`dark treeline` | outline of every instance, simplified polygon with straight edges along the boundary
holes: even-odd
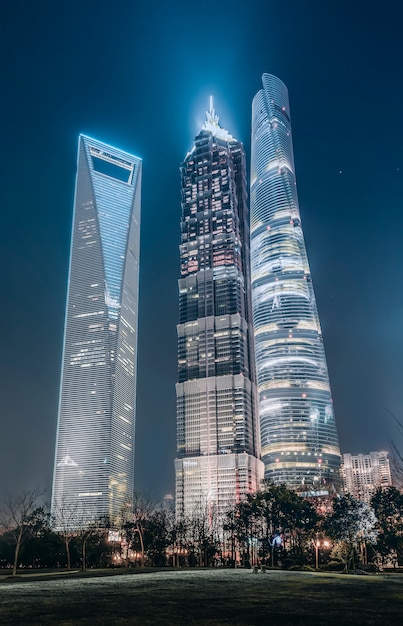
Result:
[[[57,523],[50,515],[46,505],[41,502],[43,495],[36,490],[2,504],[0,516],[0,568],[12,568],[14,575],[18,568],[79,568],[164,566],[183,567],[248,567],[323,568],[350,571],[360,568],[379,569],[403,564],[403,494],[393,487],[378,489],[369,504],[354,499],[351,495],[306,499],[299,496],[285,486],[265,483],[260,492],[249,495],[221,520],[208,505],[200,503],[191,517],[177,521],[173,512],[155,505],[146,497],[136,493],[133,504],[113,526],[105,518],[72,530],[70,524],[60,524],[60,519],[71,519],[72,511],[62,509]]]

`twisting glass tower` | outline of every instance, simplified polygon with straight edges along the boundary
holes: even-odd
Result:
[[[300,218],[295,177],[289,105],[287,88],[278,78],[264,73],[263,87],[254,98],[252,108],[251,180],[251,262],[253,319],[255,338],[262,458],[265,465],[265,477],[303,492],[324,490],[328,484],[339,485],[340,454],[322,337]]]
[[[256,491],[263,474],[263,465],[259,458],[256,397],[250,304],[249,253],[249,232],[244,147],[218,124],[211,101],[207,119],[181,167],[181,184],[182,204],[180,253],[181,273],[179,284],[180,318],[178,328],[177,441],[176,478],[176,516],[193,515],[199,509],[220,515],[234,505],[244,494]]]
[[[61,509],[68,509],[72,526],[92,521],[107,515],[113,520],[121,511],[124,504],[132,500],[133,486],[138,291],[141,172],[141,159],[81,134],[79,140],[77,172],[64,341],[52,502],[52,509],[57,520]]]

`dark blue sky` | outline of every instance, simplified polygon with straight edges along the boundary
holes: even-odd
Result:
[[[175,436],[176,335],[179,222],[179,165],[201,125],[211,93],[223,125],[243,142],[249,154],[251,101],[260,86],[263,71],[278,75],[289,87],[297,178],[302,219],[323,331],[342,451],[355,453],[383,448],[394,434],[387,408],[402,418],[403,372],[403,214],[403,100],[401,27],[403,11],[398,4],[371,0],[223,1],[211,3],[86,0],[68,2],[8,0],[3,4],[1,47],[1,186],[2,226],[0,235],[1,305],[1,368],[0,495],[38,485],[51,486],[77,145],[79,131],[143,157],[142,247],[141,260],[136,485],[159,497],[173,489]]]

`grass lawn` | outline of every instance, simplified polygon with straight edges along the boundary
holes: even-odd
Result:
[[[36,578],[26,575],[24,580],[3,580],[0,584],[0,624],[32,626],[115,625],[145,624],[158,625],[247,625],[324,624],[377,624],[385,626],[403,623],[403,575],[389,574],[362,576],[321,573],[276,571],[255,574],[250,570],[199,570],[185,569],[178,571],[134,572],[108,576],[90,575],[83,577],[75,575]]]

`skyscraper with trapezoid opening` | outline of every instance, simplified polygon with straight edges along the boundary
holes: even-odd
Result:
[[[296,187],[288,92],[281,80],[269,74],[263,74],[263,87],[253,99],[252,112],[251,177],[251,259],[253,322],[254,326],[262,456],[265,466],[265,477],[277,483],[284,482],[290,487],[304,493],[320,492],[339,486],[340,453],[323,342],[301,223]]]
[[[249,227],[244,147],[219,125],[211,100],[206,121],[181,166],[181,195],[182,203],[180,258],[178,348],[177,418],[176,513],[178,518],[196,515],[210,521],[219,518],[245,495],[256,491],[263,476],[263,465],[259,458],[260,452],[257,419],[255,372],[252,336],[250,295]]]
[[[133,496],[137,342],[138,290],[140,227],[141,159],[130,154],[80,134],[79,143],[65,325],[52,501],[52,509],[56,522],[61,510],[68,510],[71,527],[93,522],[106,515],[113,521]]]

